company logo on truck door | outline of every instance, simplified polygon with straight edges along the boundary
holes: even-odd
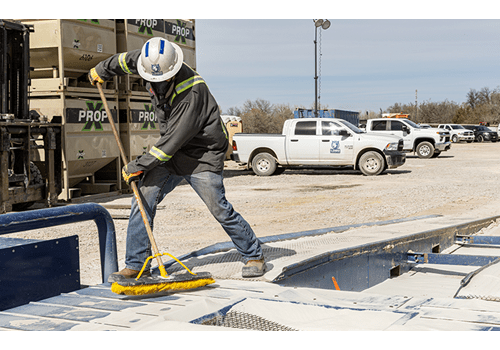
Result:
[[[174,41],[178,43],[186,44],[186,39],[191,40],[195,40],[194,34],[192,29],[187,27],[187,23],[176,19],[176,23],[168,22],[165,23],[165,31],[167,35],[171,35],[175,36]]]
[[[340,147],[339,141],[332,141],[330,151],[330,153],[339,153],[341,152]]]
[[[66,112],[66,123],[70,124],[84,124],[82,131],[93,131],[91,130],[99,131],[103,131],[103,123],[109,123],[108,116],[105,110],[104,110],[102,101],[87,101],[85,102],[87,109],[79,108],[68,108]],[[113,117],[115,122],[117,122],[116,114],[112,110]]]
[[[150,36],[153,36],[153,31],[156,31],[163,32],[164,28],[164,21],[159,19],[129,19],[127,24],[138,26],[138,33],[143,34]]]
[[[149,130],[147,129],[155,130],[157,129],[156,125],[157,121],[156,114],[155,116],[154,110],[151,104],[144,104],[144,110],[139,110],[137,109],[131,110],[132,123],[142,123],[141,130]]]

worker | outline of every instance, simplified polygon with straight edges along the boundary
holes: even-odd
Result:
[[[184,178],[204,202],[209,210],[231,239],[244,261],[242,277],[257,277],[264,274],[266,266],[261,245],[250,225],[233,207],[226,199],[223,178],[224,159],[228,146],[228,135],[220,117],[219,108],[202,77],[195,71],[183,62],[183,53],[180,47],[164,38],[154,37],[146,42],[141,49],[116,54],[98,64],[88,72],[89,79],[93,85],[107,81],[116,75],[139,74],[145,81],[160,127],[160,137],[148,153],[138,157],[124,166],[122,172],[123,179],[129,184],[137,180],[151,228],[158,205]],[[127,232],[125,268],[120,271],[110,275],[108,282],[114,282],[126,278],[135,278],[151,253],[149,238],[135,198],[133,198]]]

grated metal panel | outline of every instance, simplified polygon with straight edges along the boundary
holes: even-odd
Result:
[[[204,325],[224,327],[242,329],[246,329],[260,331],[299,331],[297,330],[280,324],[276,322],[270,321],[262,317],[247,313],[235,311],[231,311],[224,315],[219,315],[211,319],[202,322],[201,324]]]
[[[335,247],[335,245],[348,243],[356,239],[348,235],[336,233],[326,234],[327,235],[300,238],[284,241],[262,244],[263,253],[268,265],[268,270],[276,265],[287,265],[286,261],[294,262],[309,258]],[[195,273],[202,271],[210,271],[214,278],[235,279],[242,279],[241,274],[243,263],[241,256],[234,248],[228,252],[212,254],[191,258],[183,262]],[[174,274],[185,269],[177,263],[173,263],[168,269],[168,273]],[[264,277],[255,278],[245,278],[245,280],[269,280]]]

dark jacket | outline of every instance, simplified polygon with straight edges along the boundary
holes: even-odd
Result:
[[[223,170],[225,156],[228,146],[227,132],[220,117],[218,105],[200,75],[184,63],[179,71],[171,82],[147,83],[146,87],[149,92],[155,113],[160,125],[160,137],[149,153],[139,157],[128,165],[128,172],[135,172],[140,170],[147,171],[158,165],[165,166],[172,174],[185,175],[206,171],[219,173]],[[135,50],[129,52],[115,55],[101,62],[95,67],[98,75],[105,81],[111,79],[114,75],[137,74],[137,62],[142,50]],[[171,87],[171,93],[165,96]]]

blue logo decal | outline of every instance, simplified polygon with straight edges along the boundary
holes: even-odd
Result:
[[[161,70],[161,68],[159,64],[153,64],[151,65],[152,75],[161,75],[164,73]]]
[[[339,141],[332,141],[331,146],[330,153],[339,153],[341,152],[340,147]]]

